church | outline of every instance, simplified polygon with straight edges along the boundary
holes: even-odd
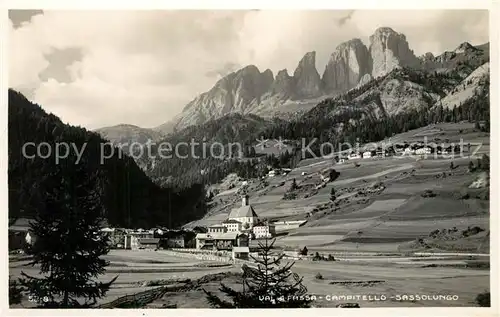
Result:
[[[249,203],[249,195],[242,195],[242,203],[241,207],[232,210],[228,216],[228,220],[233,220],[237,221],[241,223],[243,229],[248,229],[252,228],[256,224],[260,222],[258,216],[251,205]]]

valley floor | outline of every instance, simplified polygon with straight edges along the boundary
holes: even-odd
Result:
[[[413,157],[399,157],[359,160],[359,167],[352,163],[334,164],[333,160],[324,158],[304,161],[288,175],[249,181],[250,203],[261,218],[280,221],[307,220],[305,225],[280,232],[275,247],[293,252],[306,246],[310,253],[332,254],[338,260],[330,262],[322,261],[296,260],[293,270],[303,277],[309,293],[317,296],[316,307],[332,307],[347,300],[328,301],[327,295],[383,295],[388,298],[383,301],[362,301],[353,299],[346,302],[359,302],[361,307],[389,307],[474,306],[475,295],[490,289],[489,252],[489,187],[472,189],[468,186],[481,176],[481,172],[468,172],[468,164],[489,151],[489,134],[474,132],[472,124],[441,124],[411,131],[391,138],[396,142],[415,142],[426,136],[431,140],[437,138],[457,143],[462,139],[467,143],[483,145],[473,158],[472,151],[462,157],[421,159]],[[147,289],[148,281],[186,278],[197,279],[208,274],[227,272],[235,273],[219,279],[207,280],[201,285],[179,292],[170,292],[149,304],[149,308],[160,308],[174,304],[181,308],[208,308],[202,288],[218,293],[221,281],[236,288],[240,287],[241,281],[237,274],[241,269],[236,265],[176,257],[161,251],[136,251],[114,250],[107,256],[111,264],[102,280],[108,280],[119,274],[118,280],[103,302],[108,302],[118,297]],[[241,203],[236,191],[221,189],[221,193],[214,198],[212,208],[206,217],[187,226],[216,224],[226,219],[229,212]],[[403,295],[456,295],[456,300],[423,301],[413,300],[398,301],[396,296]],[[340,173],[339,178],[320,187],[319,173],[326,168],[333,168]],[[16,277],[23,271],[34,274],[36,270],[24,266],[25,262],[11,262],[9,275]],[[282,199],[294,178],[299,186],[296,199]],[[484,231],[468,235],[467,230],[476,226]],[[332,187],[336,194],[335,201],[329,200]],[[431,256],[422,256],[417,253],[437,253]],[[322,275],[322,279],[315,278],[318,273]],[[437,229],[439,234],[431,235]]]
[[[358,302],[361,307],[395,307],[474,306],[473,302],[476,295],[489,289],[489,269],[467,267],[467,263],[477,261],[489,263],[489,255],[476,255],[472,257],[459,255],[422,256],[380,255],[370,254],[362,255],[358,252],[344,252],[335,256],[336,261],[330,262],[299,260],[294,263],[293,271],[304,277],[303,283],[308,289],[308,293],[316,298],[312,304],[316,307],[334,307],[339,303]],[[221,282],[236,289],[241,288],[240,266],[231,264],[187,259],[168,255],[161,251],[134,250],[113,250],[107,257],[112,263],[100,280],[106,281],[118,275],[119,277],[105,298],[99,304],[110,302],[122,296],[134,294],[166,284],[175,285],[186,285],[182,280],[189,279],[194,280],[223,273],[222,278],[214,278],[181,292],[168,292],[160,298],[148,304],[146,308],[163,308],[174,304],[179,308],[209,308],[203,289],[220,294],[218,290]],[[14,277],[18,277],[21,271],[36,275],[38,270],[25,266],[27,261],[11,261],[9,274]],[[399,295],[446,295],[455,296],[453,300],[398,300]],[[343,296],[370,295],[373,300],[340,299]],[[36,306],[25,298],[21,307],[27,308]],[[322,275],[322,279],[315,278],[318,273]],[[217,267],[206,267],[211,264]],[[386,300],[380,300],[384,295]]]

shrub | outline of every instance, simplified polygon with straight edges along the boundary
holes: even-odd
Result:
[[[468,167],[468,171],[470,172],[474,172],[475,170],[475,169],[474,165],[472,161],[469,161]]]
[[[321,273],[318,272],[315,276],[315,279],[319,280],[323,280],[323,275],[322,277]]]
[[[316,252],[312,260],[315,261],[320,261],[325,259],[317,252]]]
[[[331,188],[330,197],[330,199],[331,201],[335,201],[336,197],[335,189],[333,188]]]
[[[468,190],[462,189],[460,192],[460,199],[462,199],[466,200],[470,198],[470,196],[468,192],[466,191]]]
[[[462,236],[465,237],[471,236],[479,233],[485,230],[477,226],[473,226],[475,227],[468,227],[466,230],[462,231]]]
[[[302,255],[307,256],[308,252],[308,250],[306,246],[300,251],[300,255]]]
[[[489,188],[485,188],[476,195],[476,198],[482,200],[488,200],[490,199],[489,194]]]
[[[429,236],[433,238],[437,237],[439,235],[440,231],[441,230],[437,229],[433,231],[431,232],[430,232]]]
[[[328,181],[332,182],[337,179],[340,175],[341,174],[334,169],[333,169],[331,170],[330,171],[329,176],[330,180]]]
[[[292,192],[288,192],[284,194],[283,199],[286,200],[293,200],[297,198],[297,193]]]
[[[12,280],[9,276],[9,301],[9,305],[20,304],[22,300],[23,297],[22,292],[22,288],[17,281],[18,280]]]
[[[478,306],[483,307],[491,307],[490,298],[490,292],[484,292],[479,294],[478,294],[475,299],[475,302]]]
[[[483,170],[488,171],[489,171],[490,165],[490,160],[488,155],[487,154],[483,154],[481,161],[481,166]]]

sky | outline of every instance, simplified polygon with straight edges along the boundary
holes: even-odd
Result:
[[[317,51],[316,66],[321,76],[331,54],[339,44],[353,38],[359,38],[369,46],[369,36],[379,27],[391,27],[397,32],[405,34],[410,46],[417,56],[429,52],[439,54],[446,50],[454,50],[462,41],[477,45],[489,42],[488,10],[429,10],[421,11],[367,10],[275,11],[271,10],[225,11],[70,11],[10,10],[8,86],[23,93],[30,99],[61,118],[64,122],[92,129],[124,123],[147,127],[155,127],[168,121],[181,112],[185,105],[199,94],[208,90],[224,75],[250,64],[256,65],[262,72],[268,68],[275,74],[285,67],[291,75],[306,52]]]

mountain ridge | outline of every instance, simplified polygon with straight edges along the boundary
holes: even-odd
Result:
[[[357,38],[340,43],[333,52],[321,76],[318,71],[315,64],[316,51],[305,52],[291,76],[286,68],[278,71],[275,77],[269,68],[261,73],[256,65],[248,65],[218,80],[210,90],[199,95],[189,102],[173,122],[168,122],[156,129],[167,133],[180,130],[191,125],[197,125],[223,116],[229,113],[251,113],[267,117],[286,116],[291,112],[308,110],[315,106],[318,98],[329,98],[365,84],[375,78],[383,76],[397,68],[408,67],[430,71],[455,67],[463,55],[474,55],[484,54],[489,43],[483,44],[478,48],[467,42],[462,43],[453,51],[444,53],[438,56],[427,53],[418,58],[411,49],[405,35],[397,32],[389,27],[380,27],[370,36],[368,46]],[[163,130],[163,126],[171,130]],[[471,59],[467,56],[463,60]]]

